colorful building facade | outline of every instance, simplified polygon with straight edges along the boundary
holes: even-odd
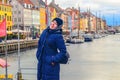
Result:
[[[41,7],[40,10],[40,33],[42,33],[42,32],[46,27],[47,26],[46,23],[46,9],[43,7]]]
[[[57,13],[55,9],[56,8],[50,7],[49,6],[50,16],[51,21],[52,20],[56,17],[57,17]]]
[[[2,21],[5,17],[6,14],[6,21],[7,21],[6,25],[8,34],[12,32],[10,32],[12,29],[12,7],[9,3],[8,0],[0,0],[0,22],[2,22]]]

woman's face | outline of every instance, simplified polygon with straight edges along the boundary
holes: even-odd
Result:
[[[56,29],[57,27],[57,23],[54,19],[54,21],[52,21],[50,25],[50,29]]]

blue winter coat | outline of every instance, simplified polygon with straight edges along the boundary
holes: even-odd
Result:
[[[38,69],[37,76],[37,80],[41,80],[42,77],[42,80],[59,80],[60,66],[60,61],[63,60],[64,57],[66,52],[66,48],[62,34],[62,31],[60,30],[52,30],[48,28],[46,29],[45,29],[41,35],[41,36],[38,43],[38,49],[36,55],[36,56],[38,60]],[[54,65],[50,64],[53,62],[56,64]]]

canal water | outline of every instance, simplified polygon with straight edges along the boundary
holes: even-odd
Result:
[[[80,44],[69,44],[67,47],[67,48],[70,53],[71,61],[68,63],[70,64],[63,65],[65,64],[61,64],[61,71],[60,76],[61,74],[60,80],[96,80],[120,80],[120,44],[120,34],[115,34],[117,35],[109,35],[105,37],[103,37],[99,39],[94,39],[93,42],[87,42]],[[37,61],[35,57],[36,49],[31,49],[33,50],[28,50],[24,52],[21,53],[21,70],[23,77],[23,79],[28,80],[36,80],[36,69]],[[18,64],[17,53],[13,53],[15,54],[9,54],[8,57],[8,62],[10,65],[8,68],[8,73],[14,75],[14,80],[15,80],[16,74],[18,70]],[[4,68],[0,68],[0,74],[6,73]],[[3,58],[4,58],[4,56],[0,56]]]

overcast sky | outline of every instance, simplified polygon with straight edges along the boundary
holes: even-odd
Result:
[[[106,20],[109,26],[110,25],[120,25],[120,20],[119,19],[120,15],[119,17],[120,13],[120,0],[55,0],[56,5],[57,4],[59,4],[60,7],[64,9],[68,7],[73,7],[77,8],[78,6],[79,5],[81,9],[81,11],[87,11],[87,10],[89,7],[91,11],[94,15],[97,11],[97,16],[101,15],[102,18],[106,19]],[[53,0],[47,0],[48,2],[48,3],[52,1]]]

